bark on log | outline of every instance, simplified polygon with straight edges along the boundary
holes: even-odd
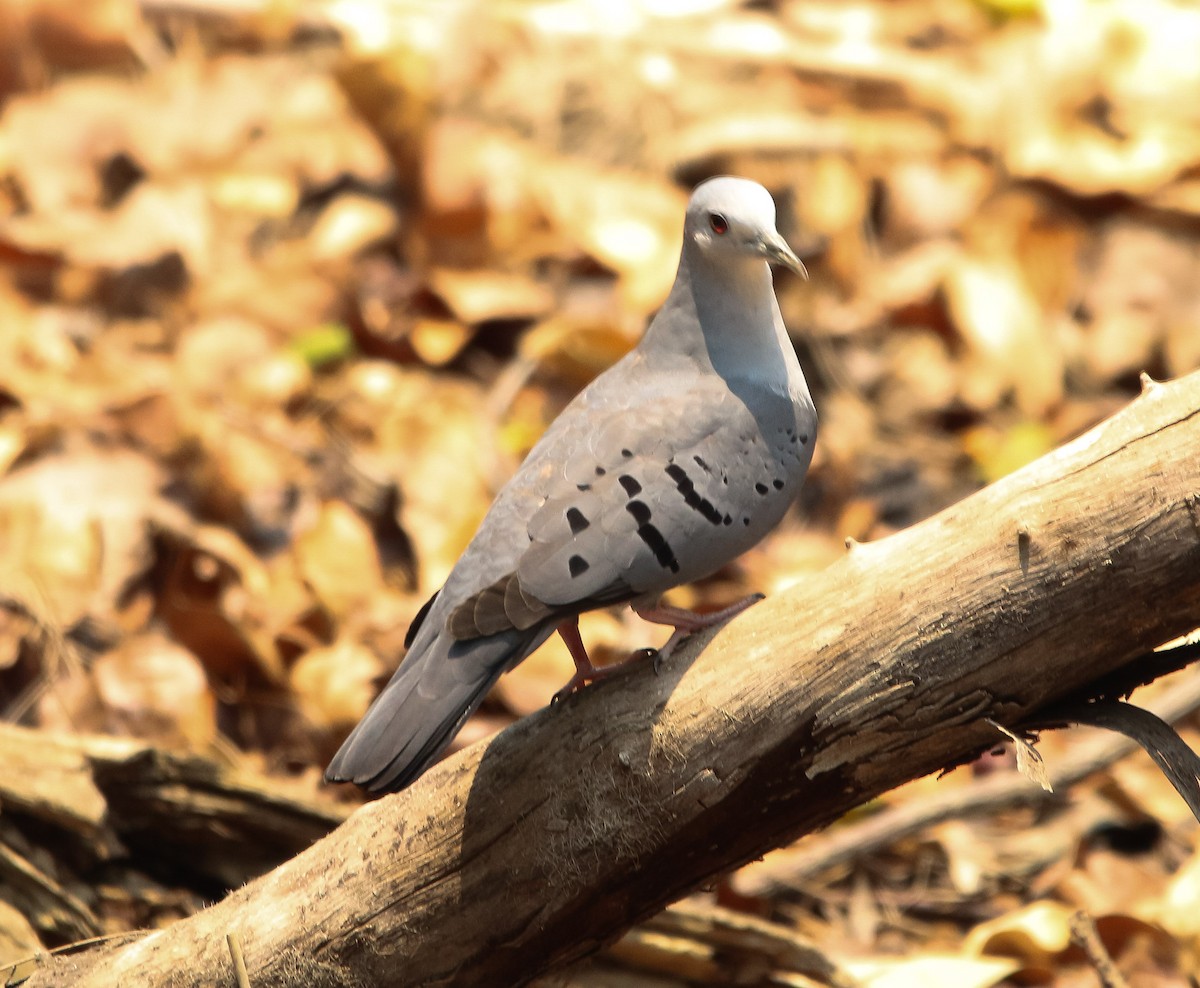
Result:
[[[877,543],[856,547],[827,571],[746,612],[705,643],[690,642],[655,675],[649,666],[585,691],[442,763],[406,792],[371,804],[309,850],[203,912],[130,945],[51,960],[27,985],[194,987],[234,983],[225,934],[239,935],[254,988],[443,984],[512,985],[580,957],[712,876],[831,821],[853,806],[914,777],[960,762],[998,741],[986,718],[1016,726],[1059,697],[1078,692],[1141,653],[1200,624],[1200,376],[1199,372],[1169,385],[1151,385],[1131,406],[1074,442],[917,526]]]

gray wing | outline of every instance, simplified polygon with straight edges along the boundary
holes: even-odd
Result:
[[[506,541],[505,564],[487,585],[461,597],[449,620],[450,635],[459,640],[531,628],[554,618],[656,592],[708,575],[753,545],[778,522],[796,492],[811,454],[811,436],[801,432],[795,404],[787,395],[764,392],[755,396],[753,412],[718,376],[697,375],[665,392],[635,400],[591,401],[561,418],[500,498],[476,540],[483,545]],[[507,500],[520,502],[527,520],[512,546],[515,522]]]

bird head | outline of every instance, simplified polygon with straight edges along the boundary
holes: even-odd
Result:
[[[688,204],[685,223],[685,235],[703,256],[718,262],[731,263],[740,259],[757,259],[784,266],[804,278],[808,277],[805,267],[777,230],[775,204],[768,191],[756,182],[736,177],[718,177],[708,180],[696,187]]]

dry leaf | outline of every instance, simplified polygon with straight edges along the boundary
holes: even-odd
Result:
[[[487,481],[495,452],[490,423],[481,412],[487,405],[478,387],[448,378],[439,379],[417,371],[400,372],[377,364],[361,366],[349,376],[358,406],[349,401],[343,403],[343,412],[353,417],[355,427],[368,429],[374,438],[374,452],[396,472],[402,497],[399,513],[400,524],[416,548],[420,590],[428,594],[441,585],[477,527],[495,493]]]
[[[1029,740],[1011,732],[992,719],[987,718],[988,723],[1009,739],[1015,753],[1017,769],[1027,779],[1047,792],[1053,792],[1048,771],[1040,752]]]
[[[118,650],[104,655],[96,662],[93,672],[98,696],[105,709],[110,727],[169,746],[183,745],[198,748],[208,746],[216,736],[215,698],[209,689],[204,669],[193,654],[161,636],[151,635],[133,639]]]
[[[1014,261],[982,261],[964,258],[950,268],[945,287],[951,315],[977,357],[967,369],[961,393],[971,407],[990,408],[998,404],[1003,393],[1011,388],[1022,411],[1030,415],[1042,415],[1062,398],[1064,363],[1044,318]]]
[[[977,895],[985,889],[985,880],[997,870],[995,855],[985,842],[980,841],[977,825],[966,821],[949,821],[935,827],[936,837],[947,858],[949,876],[955,890],[965,897]]]
[[[458,320],[467,324],[476,324],[491,320],[520,320],[540,318],[549,312],[555,301],[549,290],[533,279],[518,275],[484,269],[468,270],[438,268],[430,273],[430,288],[446,305]]]
[[[870,960],[848,959],[843,962],[843,967],[864,988],[990,988],[1003,982],[1022,967],[1016,962],[1008,959],[918,954],[910,958]]]
[[[1048,452],[1054,446],[1054,437],[1048,428],[1039,422],[1025,420],[1004,431],[988,425],[981,425],[962,433],[962,446],[974,462],[985,481],[991,483],[1017,470]]]
[[[197,396],[212,400],[223,399],[244,368],[272,357],[273,344],[269,332],[258,323],[243,318],[226,316],[194,324],[182,333],[177,345],[174,367],[176,381],[180,387]]]
[[[396,235],[398,228],[398,218],[393,208],[377,199],[361,195],[343,194],[331,202],[322,212],[309,234],[311,255],[319,261],[335,261],[347,259],[376,244],[392,240]]]
[[[992,49],[996,81],[1005,103],[998,131],[1006,165],[1011,174],[1045,179],[1083,195],[1100,195],[1117,190],[1132,194],[1151,193],[1200,158],[1200,142],[1191,121],[1186,94],[1200,92],[1200,68],[1190,54],[1200,42],[1200,17],[1193,8],[1177,6],[1165,0],[1105,5],[1045,4],[1046,30],[1010,34]]]
[[[625,355],[636,342],[636,338],[611,322],[590,322],[555,316],[538,324],[523,335],[519,346],[522,356],[553,373],[577,384],[581,388]]]
[[[1109,381],[1121,375],[1140,372],[1153,365],[1156,351],[1165,344],[1175,367],[1194,367],[1196,362],[1186,363],[1190,352],[1200,358],[1200,332],[1197,327],[1200,316],[1200,260],[1194,247],[1150,223],[1119,221],[1108,225],[1086,270],[1080,308],[1083,315],[1079,360],[1098,380]],[[1185,363],[1173,362],[1179,356]]]
[[[951,234],[964,226],[978,209],[996,181],[995,173],[976,158],[966,155],[940,156],[933,158],[904,158],[895,163],[887,178],[892,205],[891,225],[901,239],[927,242]]]
[[[308,651],[293,666],[290,673],[290,684],[295,693],[302,713],[311,724],[323,728],[348,728],[360,719],[377,693],[377,680],[384,671],[383,664],[375,653],[352,640],[342,639],[329,646]]]
[[[963,941],[964,951],[969,954],[1013,957],[1021,960],[1021,965],[1053,970],[1057,957],[1070,948],[1072,943],[1070,922],[1076,908],[1057,902],[1043,900],[976,926]]]
[[[163,478],[158,468],[142,456],[128,451],[83,451],[36,461],[0,480],[0,563],[7,573],[2,582],[32,610],[54,627],[67,628],[89,613],[107,614],[125,589],[143,574],[152,561],[148,522]]]
[[[313,383],[313,372],[309,362],[299,353],[291,350],[283,350],[264,355],[243,367],[237,381],[241,394],[248,402],[274,409],[283,408],[307,395],[311,391]]]
[[[551,221],[584,250],[620,275],[623,301],[635,311],[649,312],[663,301],[676,273],[686,196],[682,190],[664,182],[548,161],[532,173],[536,191]]]
[[[1179,939],[1192,941],[1194,950],[1200,946],[1200,854],[1193,852],[1171,878],[1162,897],[1147,897],[1131,909],[1140,919],[1157,924]]]
[[[210,193],[215,202],[225,210],[259,216],[283,219],[293,215],[299,203],[300,190],[294,177],[265,171],[261,172],[240,170],[226,172],[213,177],[210,187]]]
[[[238,587],[237,575],[231,568],[208,554],[184,550],[177,555],[167,576],[160,603],[160,614],[174,638],[200,659],[211,675],[222,680],[243,680],[249,671],[270,670],[277,667],[277,660],[269,653],[265,655],[256,648],[240,614],[226,614],[225,601],[227,592]]]
[[[300,572],[322,602],[339,622],[346,621],[362,610],[366,604],[382,587],[383,577],[378,552],[372,531],[360,515],[342,501],[329,501],[324,503],[314,524],[296,537],[295,552]]]
[[[415,353],[425,364],[434,367],[439,367],[448,363],[458,356],[475,335],[474,329],[452,320],[425,318],[417,318],[408,332],[408,339]]]

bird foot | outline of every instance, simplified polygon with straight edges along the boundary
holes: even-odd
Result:
[[[660,605],[650,608],[633,608],[640,618],[649,622],[671,626],[674,630],[668,640],[656,653],[653,661],[656,674],[660,672],[662,663],[666,661],[680,644],[696,632],[725,622],[764,598],[763,594],[755,593],[719,611],[702,614],[675,607]]]
[[[586,668],[582,668],[577,664],[575,673],[565,686],[555,693],[551,699],[551,705],[555,705],[574,693],[579,691],[589,684],[603,680],[623,671],[633,663],[643,661],[644,657],[641,653],[653,651],[646,649],[633,653],[629,659],[606,666],[599,667],[592,665],[589,660]]]
[[[558,630],[575,664],[575,673],[565,685],[551,697],[551,705],[556,705],[588,684],[608,678],[650,658],[656,675],[660,674],[662,665],[690,635],[728,620],[763,598],[763,594],[752,594],[735,604],[716,612],[700,614],[679,608],[662,605],[651,608],[633,608],[640,617],[650,622],[672,626],[674,630],[664,645],[658,649],[647,648],[635,650],[626,660],[599,668],[592,663],[580,638],[577,619],[573,617],[559,625]]]
[[[579,635],[577,618],[572,618],[559,625],[558,630],[575,664],[575,673],[565,686],[554,694],[551,700],[551,705],[555,705],[581,689],[586,685],[609,677],[623,670],[634,661],[639,661],[640,652],[636,652],[627,660],[604,667],[596,667],[591,661]],[[653,650],[641,650],[647,652]]]

